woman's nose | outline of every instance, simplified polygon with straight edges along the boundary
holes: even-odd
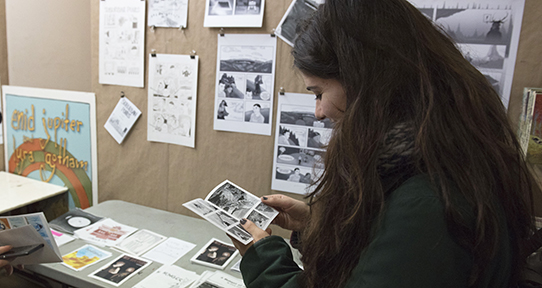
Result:
[[[315,115],[318,120],[322,120],[326,118],[326,117],[322,110],[321,105],[321,100],[316,100],[316,102]]]

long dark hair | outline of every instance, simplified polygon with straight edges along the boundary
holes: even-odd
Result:
[[[342,84],[347,96],[347,108],[342,119],[337,122],[325,156],[325,170],[314,192],[309,195],[311,206],[311,219],[302,236],[304,271],[299,280],[304,287],[341,287],[345,285],[363,250],[370,242],[371,230],[382,214],[386,194],[377,167],[380,148],[387,131],[399,123],[411,123],[415,131],[415,172],[428,174],[443,199],[448,229],[460,245],[472,253],[473,266],[469,280],[469,285],[476,285],[489,261],[499,247],[499,227],[507,227],[513,251],[513,281],[521,262],[519,251],[523,240],[527,238],[532,228],[532,190],[538,189],[528,169],[500,98],[483,75],[468,62],[445,34],[406,0],[326,0],[309,20],[304,23],[293,50],[294,64],[302,73],[326,79],[335,78]],[[451,197],[452,191],[463,195],[473,209],[475,223],[470,223],[460,213]],[[507,223],[501,220],[503,211]]]

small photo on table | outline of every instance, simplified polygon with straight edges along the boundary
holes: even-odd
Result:
[[[127,280],[152,263],[152,261],[147,260],[140,258],[123,254],[108,264],[97,270],[88,276],[107,283],[114,286],[119,286],[123,284]]]
[[[238,251],[233,245],[219,240],[213,237],[206,245],[192,257],[191,262],[197,264],[223,270],[233,259],[237,255]]]

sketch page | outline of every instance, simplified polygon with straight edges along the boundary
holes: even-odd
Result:
[[[195,144],[196,110],[198,70],[198,56],[180,55],[154,54],[156,56],[149,56],[148,106],[148,129],[147,137],[148,141],[162,142],[186,146],[194,148]]]
[[[264,135],[271,135],[273,108],[273,99],[276,49],[277,39],[269,34],[224,34],[224,36],[218,35],[218,50],[216,79],[214,121],[214,130],[249,133]]]
[[[204,27],[262,27],[263,21],[264,8],[265,0],[203,0],[206,1],[205,10]]]
[[[142,0],[102,0],[100,3],[100,23],[99,46],[99,84],[108,84],[139,87],[144,87],[144,55],[145,17],[146,1]]]
[[[178,28],[180,27],[187,28],[188,0],[163,0],[159,1],[149,1],[148,22],[148,26],[163,27],[174,27]]]
[[[297,27],[300,22],[306,17],[310,16],[317,9],[318,5],[322,4],[324,0],[293,0],[277,27],[275,33],[278,36],[288,44],[293,47],[296,36]]]
[[[192,271],[186,270],[180,267],[172,265],[163,265],[146,278],[136,284],[133,288],[182,288],[186,287],[199,278],[198,274]]]
[[[252,221],[259,227],[264,230],[268,227],[272,220],[278,215],[278,211],[262,203],[259,197],[257,197],[249,192],[229,181],[225,180],[211,191],[207,196],[205,200],[197,198],[182,205],[194,212],[241,242],[245,245],[252,240],[252,236],[240,225],[240,220],[246,218]]]
[[[439,0],[409,0],[413,5],[447,32],[457,44],[464,57],[484,75],[501,97],[504,106],[508,107],[510,96],[519,40],[525,0],[455,0],[451,1]]]
[[[300,194],[305,194],[310,184],[317,179],[318,175],[323,171],[323,160],[325,152],[324,148],[329,142],[332,131],[332,123],[328,118],[321,121],[317,120],[314,113],[315,109],[315,104],[314,95],[310,94],[284,93],[284,95],[279,95],[275,137],[274,154],[272,181],[271,189]]]
[[[104,126],[105,128],[116,141],[121,144],[128,133],[131,129],[134,124],[141,114],[141,111],[129,100],[125,97],[121,97],[109,118]]]

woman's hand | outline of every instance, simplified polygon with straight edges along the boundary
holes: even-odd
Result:
[[[13,272],[13,268],[10,264],[11,260],[14,260],[12,259],[1,259],[0,262],[0,268],[2,267],[5,269],[8,276],[12,274]],[[8,245],[4,246],[0,246],[0,254],[2,254],[12,249],[12,246]]]
[[[253,241],[245,245],[234,238],[227,234],[230,238],[235,246],[239,251],[242,257],[245,253],[245,252],[255,243],[262,239],[271,235],[271,229],[267,227],[266,231],[261,229],[251,221],[246,219],[242,219],[241,224],[246,231],[252,235]]]
[[[276,209],[279,213],[272,223],[277,225],[285,229],[296,231],[302,231],[306,225],[310,215],[310,208],[306,203],[302,201],[296,200],[287,196],[282,195],[278,194],[267,196],[261,198],[263,203]]]

